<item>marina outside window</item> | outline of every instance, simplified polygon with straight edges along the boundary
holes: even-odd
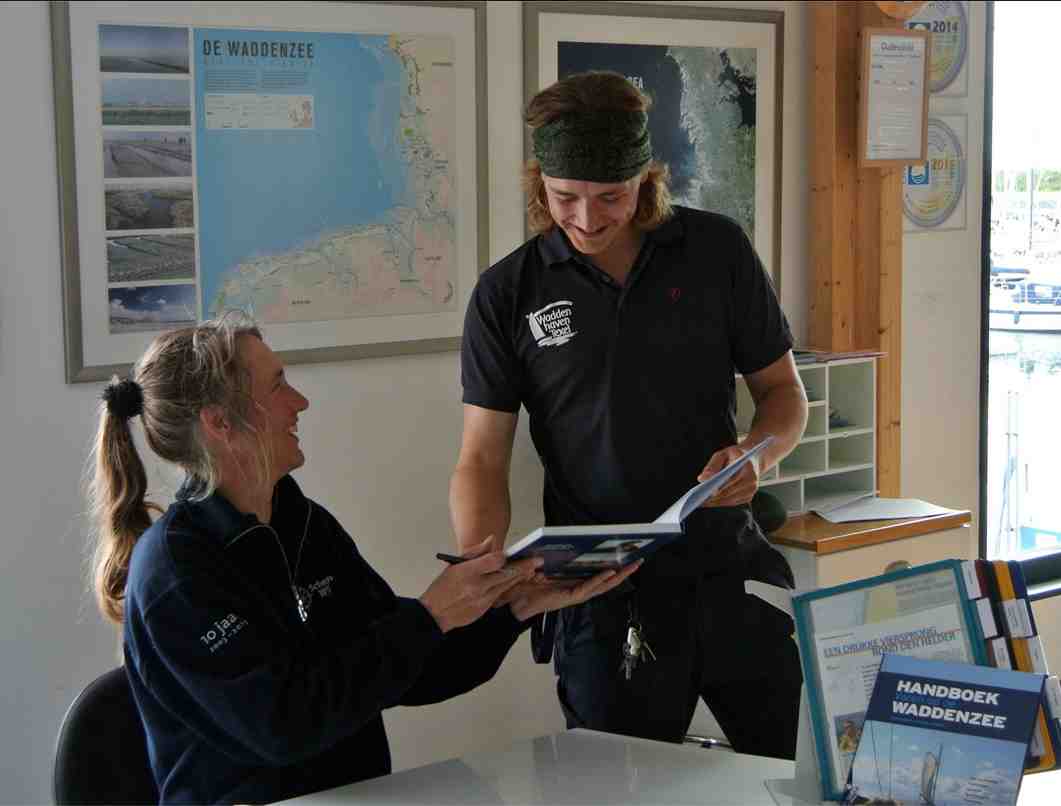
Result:
[[[1056,74],[1061,62],[1053,38],[1061,22],[1061,3],[1006,2],[989,4],[985,96],[985,151],[983,245],[983,291],[980,557],[1021,561],[1033,599],[1061,592],[1061,286],[1061,107],[1046,100],[1042,80]]]

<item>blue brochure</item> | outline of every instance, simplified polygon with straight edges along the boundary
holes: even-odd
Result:
[[[933,806],[1016,803],[1028,748],[1043,693],[1044,675],[886,654],[883,658],[862,727],[845,797],[846,803],[918,803]]]

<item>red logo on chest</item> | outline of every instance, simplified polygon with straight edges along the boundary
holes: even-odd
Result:
[[[681,288],[677,287],[673,287],[668,290],[668,295],[672,303],[676,303],[680,299],[682,292]]]

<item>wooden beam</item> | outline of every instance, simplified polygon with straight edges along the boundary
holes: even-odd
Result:
[[[901,448],[902,358],[901,323],[902,287],[902,198],[901,169],[865,169],[860,172],[866,176],[865,191],[858,202],[866,208],[866,231],[859,236],[863,249],[858,265],[866,292],[859,307],[858,316],[875,324],[875,333],[868,328],[859,336],[886,354],[878,361],[876,458],[878,488],[883,496],[897,497],[901,496]],[[882,13],[875,3],[856,2],[859,30],[868,27],[904,29],[903,22]]]
[[[837,104],[836,90],[837,76],[836,32],[838,10],[834,3],[815,3],[811,9],[811,29],[813,33],[813,59],[812,90],[814,107],[813,122],[815,133],[811,156],[811,232],[812,292],[810,296],[810,344],[830,349],[833,343],[832,324],[833,309],[832,298],[833,289],[832,268],[835,263],[833,251],[837,237],[834,216],[836,202]]]
[[[812,5],[814,65],[813,81],[815,137],[812,153],[812,258],[814,293],[811,297],[810,344],[833,350],[849,350],[855,347],[851,328],[855,306],[855,289],[848,276],[836,270],[838,266],[852,266],[855,260],[854,219],[857,211],[856,200],[857,165],[856,156],[857,119],[849,114],[857,89],[857,78],[849,66],[855,57],[855,18],[831,1]]]
[[[853,327],[858,315],[857,298],[857,286],[849,272],[837,267],[854,267],[858,253],[858,241],[855,227],[858,209],[857,114],[852,114],[851,109],[857,110],[858,73],[850,67],[858,62],[856,17],[847,8],[841,8],[838,16],[836,46],[838,71],[836,88],[837,106],[837,151],[836,156],[837,193],[835,214],[838,236],[834,249],[834,266],[832,272],[834,307],[832,329],[834,350],[857,350]]]
[[[883,496],[901,497],[901,453],[902,357],[902,201],[901,169],[892,169],[881,173],[880,190],[880,274],[878,319],[879,325],[878,348],[886,354],[878,361],[877,404],[877,450],[878,488]]]
[[[900,496],[901,438],[901,394],[902,206],[900,169],[858,168],[857,151],[861,50],[860,31],[866,27],[888,27],[902,30],[902,21],[884,15],[875,4],[853,0],[820,0],[811,6],[814,68],[813,77],[813,118],[815,130],[811,159],[812,292],[809,329],[811,346],[837,351],[874,348],[887,353],[878,363],[877,404],[877,483],[882,496]]]

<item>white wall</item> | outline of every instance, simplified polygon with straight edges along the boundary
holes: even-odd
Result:
[[[0,5],[0,95],[5,109],[0,171],[0,408],[7,416],[0,421],[0,509],[7,523],[0,544],[0,634],[4,647],[0,699],[0,803],[47,802],[55,732],[68,702],[88,679],[115,664],[115,640],[84,591],[84,543],[79,481],[94,423],[99,384],[68,386],[64,383],[48,9],[43,2]],[[438,569],[431,553],[452,544],[446,502],[448,476],[459,443],[460,417],[457,355],[446,354],[291,368],[290,377],[313,401],[301,431],[310,462],[298,475],[303,485],[337,514],[370,560],[401,593],[417,595]],[[979,158],[984,11],[974,2],[970,96],[969,222],[965,231],[904,238],[903,489],[906,494],[977,510],[979,231]],[[386,715],[398,769],[562,727],[550,667],[532,665],[524,638],[493,682],[460,701],[422,709],[399,709]],[[785,9],[785,55],[782,300],[798,336],[806,335],[808,166],[810,141],[809,40],[805,8],[797,2],[702,4]],[[521,202],[516,173],[522,151],[519,118],[522,90],[520,3],[491,1],[488,13],[489,142],[492,257],[506,254],[522,237]],[[520,431],[513,472],[514,524],[517,533],[539,523],[541,474],[524,429]]]
[[[966,226],[963,230],[907,233],[903,240],[902,468],[901,483],[903,494],[936,502],[945,506],[971,510],[977,516],[979,500],[979,347],[981,272],[981,212],[986,10],[982,1],[970,5],[969,85],[967,98],[930,98],[930,113],[964,113],[968,114]],[[977,552],[977,526],[975,520],[970,533],[969,557]]]

